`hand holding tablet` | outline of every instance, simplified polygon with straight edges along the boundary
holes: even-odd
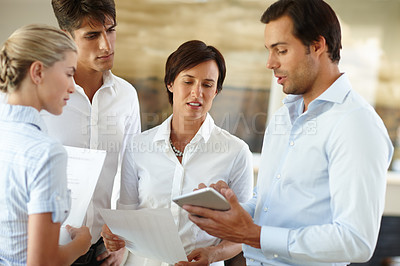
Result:
[[[230,209],[230,205],[226,199],[218,192],[215,189],[207,187],[208,188],[204,188],[173,198],[172,200],[181,207],[186,204],[189,205],[198,206],[212,209],[216,210],[225,211]]]

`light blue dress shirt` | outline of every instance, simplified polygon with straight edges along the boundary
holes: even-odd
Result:
[[[304,103],[301,95],[288,95],[284,101],[284,106],[277,111],[272,118],[265,133],[257,185],[254,198],[243,206],[254,218],[255,223],[262,226],[261,235],[261,249],[243,245],[247,265],[346,265],[350,262],[367,261],[374,251],[384,207],[387,169],[393,155],[393,147],[383,122],[370,105],[352,89],[347,77],[344,73],[321,95],[309,104],[308,110],[303,113]]]
[[[65,150],[59,142],[51,138],[43,132],[45,128],[44,123],[37,110],[31,107],[4,104],[0,104],[0,237],[0,265],[26,265],[27,256],[28,224],[28,215],[40,213],[52,213],[52,219],[54,223],[62,223],[68,215],[70,204],[70,196],[67,186],[66,174],[67,154]]]

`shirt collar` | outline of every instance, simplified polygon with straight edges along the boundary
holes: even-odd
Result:
[[[346,74],[344,72],[333,84],[316,99],[313,101],[326,101],[336,103],[343,103],[347,95],[352,88],[349,80]]]
[[[116,94],[115,85],[115,80],[111,70],[109,70],[104,72],[103,73],[103,83],[99,90],[107,88],[110,88],[110,90],[113,96],[117,95]],[[84,89],[79,85],[75,83],[75,79],[74,81],[75,87],[78,88],[77,91],[78,92],[83,95],[85,95]]]
[[[101,88],[105,87],[109,87],[113,89],[114,92],[115,90],[114,82],[115,84],[114,78],[110,70],[103,72],[103,86],[102,84]]]
[[[195,143],[203,139],[205,143],[207,143],[215,126],[214,121],[211,116],[207,113],[205,121],[204,121],[199,130],[193,138],[190,143]],[[169,143],[171,128],[172,115],[171,115],[160,125],[153,139],[153,142],[165,141],[165,143]]]
[[[47,129],[43,120],[38,111],[34,108],[30,106],[13,105],[7,104],[0,104],[0,119],[4,121],[15,122],[25,123],[30,124],[36,126],[40,130],[46,132]]]
[[[309,109],[318,102],[323,102],[321,101],[336,103],[342,103],[349,92],[352,88],[349,80],[346,74],[344,72],[333,84],[318,97],[311,102],[309,106]],[[303,105],[303,99],[302,95],[288,95],[283,101],[289,110],[299,110],[299,104]]]
[[[196,142],[200,140],[200,139],[204,139],[204,142],[207,143],[215,126],[214,121],[211,116],[207,113],[205,121],[204,121],[199,130],[191,142]]]

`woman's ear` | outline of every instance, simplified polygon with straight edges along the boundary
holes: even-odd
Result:
[[[37,85],[40,84],[43,78],[44,73],[43,72],[44,68],[43,63],[39,61],[36,61],[32,63],[29,69],[29,74],[33,83]]]
[[[173,86],[174,85],[170,84],[168,85],[167,86],[168,90],[172,93],[173,93]]]

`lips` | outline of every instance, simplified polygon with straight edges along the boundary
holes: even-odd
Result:
[[[102,60],[107,59],[108,59],[112,56],[113,56],[114,53],[111,53],[111,54],[100,56],[99,55],[98,59],[104,59]]]
[[[197,102],[190,102],[186,104],[190,106],[191,107],[195,107],[193,108],[200,107],[203,105],[201,103]]]
[[[275,76],[277,79],[277,83],[281,85],[286,81],[286,76],[282,76],[276,75]]]

